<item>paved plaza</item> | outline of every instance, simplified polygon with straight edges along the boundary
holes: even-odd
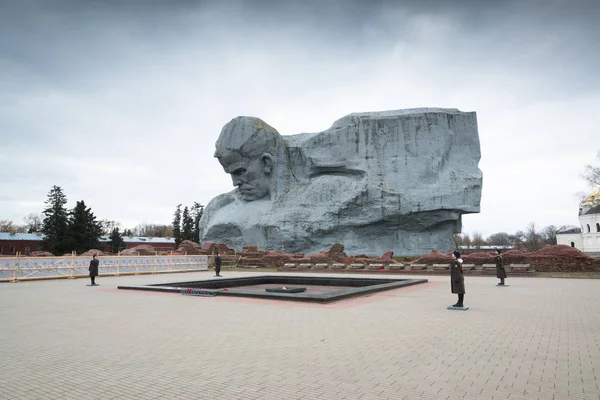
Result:
[[[445,308],[456,301],[447,276],[426,276],[428,283],[324,305],[241,298],[212,297],[206,298],[148,292],[116,290],[118,284],[141,284],[212,279],[213,272],[117,277],[100,277],[98,287],[87,287],[88,279],[0,283],[0,399],[276,399],[364,399],[600,399],[600,280],[535,278],[507,278],[510,287],[498,288],[494,277],[466,277],[465,311],[452,311]],[[226,277],[247,276],[251,273],[224,271]]]

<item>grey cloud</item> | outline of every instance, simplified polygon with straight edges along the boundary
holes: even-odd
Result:
[[[66,1],[40,1],[18,2],[14,9],[4,13],[3,29],[6,33],[0,41],[5,67],[37,86],[50,85],[49,78],[62,87],[73,87],[82,92],[105,81],[135,79],[135,68],[143,74],[149,69],[172,68],[173,63],[184,63],[189,56],[210,64],[223,49],[267,49],[275,56],[282,52],[306,52],[320,58],[324,52],[339,57],[367,57],[372,53],[386,54],[398,41],[420,47],[431,46],[451,56],[456,51],[468,58],[457,62],[459,69],[465,64],[484,67],[493,58],[499,68],[548,68],[559,72],[570,69],[577,73],[592,73],[599,56],[593,51],[600,39],[595,22],[600,16],[597,2],[549,3],[514,1],[488,2],[484,8],[481,2],[423,1],[396,2],[392,1],[310,1],[302,2],[287,1],[171,2],[114,1],[92,2]],[[449,23],[452,31],[438,37],[424,37],[414,25],[414,18],[433,17],[432,23]]]

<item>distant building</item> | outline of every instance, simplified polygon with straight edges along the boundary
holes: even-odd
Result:
[[[600,189],[597,189],[588,196],[581,204],[579,210],[579,221],[581,228],[577,228],[559,232],[557,235],[557,243],[572,246],[590,255],[596,256],[600,256]]]
[[[0,232],[0,255],[8,256],[17,254],[28,255],[32,252],[41,250],[41,243],[46,235],[39,233],[20,233]],[[152,246],[158,251],[169,251],[177,248],[174,238],[151,237],[133,237],[123,236],[124,248],[122,250],[131,248],[143,244]],[[101,236],[99,250],[106,252],[110,252],[110,238],[107,236]]]
[[[34,233],[22,233],[0,232],[0,255],[16,255],[18,252],[25,255],[29,254],[34,251],[39,251],[41,248],[41,242],[44,237],[44,234]]]

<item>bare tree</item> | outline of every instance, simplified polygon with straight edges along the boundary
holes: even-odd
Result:
[[[163,237],[173,237],[173,225],[149,224],[143,221],[132,230],[133,236]]]
[[[43,215],[39,213],[31,213],[24,217],[24,219],[25,227],[26,231],[30,233],[41,232],[43,225]]]
[[[456,250],[462,247],[463,246],[463,242],[462,237],[460,234],[454,234],[453,237],[454,242]]]
[[[520,230],[511,235],[509,235],[509,238],[512,244],[518,249],[522,249],[527,246],[525,246],[525,233]]]
[[[543,247],[543,242],[542,237],[537,230],[534,222],[531,222],[526,229],[524,233],[524,244],[527,248],[531,252],[539,250]]]
[[[584,202],[588,195],[589,194],[583,191],[579,191],[574,194],[574,196],[578,201],[580,204]]]
[[[598,165],[594,166],[590,164],[585,166],[585,171],[582,175],[582,177],[592,188],[600,187],[600,150],[597,154],[597,159]]]
[[[0,232],[10,232],[14,230],[14,225],[13,221],[7,220],[0,220]]]
[[[174,237],[174,233],[173,226],[171,225],[161,225],[162,230],[161,233],[160,237],[167,237],[172,238]]]
[[[469,248],[473,245],[472,240],[468,233],[464,233],[462,236],[462,242],[465,247]]]
[[[122,224],[120,222],[106,219],[104,219],[99,221],[100,224],[102,228],[102,234],[105,235],[111,235],[115,228],[122,228]]]
[[[490,245],[506,247],[512,244],[513,242],[509,234],[504,232],[498,232],[500,233],[495,233],[491,235],[487,238],[487,243]]]
[[[545,245],[549,246],[558,244],[557,243],[557,238],[556,236],[559,231],[565,227],[557,228],[557,227],[553,225],[549,225],[542,229],[541,233],[540,234],[541,238]]]
[[[20,225],[15,224],[13,221],[9,220],[0,220],[0,232],[19,233],[25,233],[26,231],[25,227]]]
[[[481,248],[482,245],[485,245],[485,241],[481,233],[477,231],[476,230],[473,234],[473,238],[472,240],[473,244],[477,249]]]

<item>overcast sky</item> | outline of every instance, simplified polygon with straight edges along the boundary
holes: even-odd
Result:
[[[580,177],[585,165],[595,163],[600,139],[600,0],[585,0],[449,1],[363,1],[353,0],[251,1],[1,0],[0,5],[0,218],[22,223],[27,213],[41,212],[52,185],[62,186],[71,207],[82,198],[99,219],[117,220],[130,229],[140,222],[170,224],[176,204],[208,203],[214,196],[233,189],[230,179],[211,155],[222,126],[237,115],[258,116],[284,134],[322,131],[336,120],[348,113],[422,107],[444,107],[477,112],[482,154],[483,190],[480,214],[463,216],[463,231],[489,234],[501,231],[512,233],[533,221],[539,226],[577,224],[577,192],[590,190]]]

